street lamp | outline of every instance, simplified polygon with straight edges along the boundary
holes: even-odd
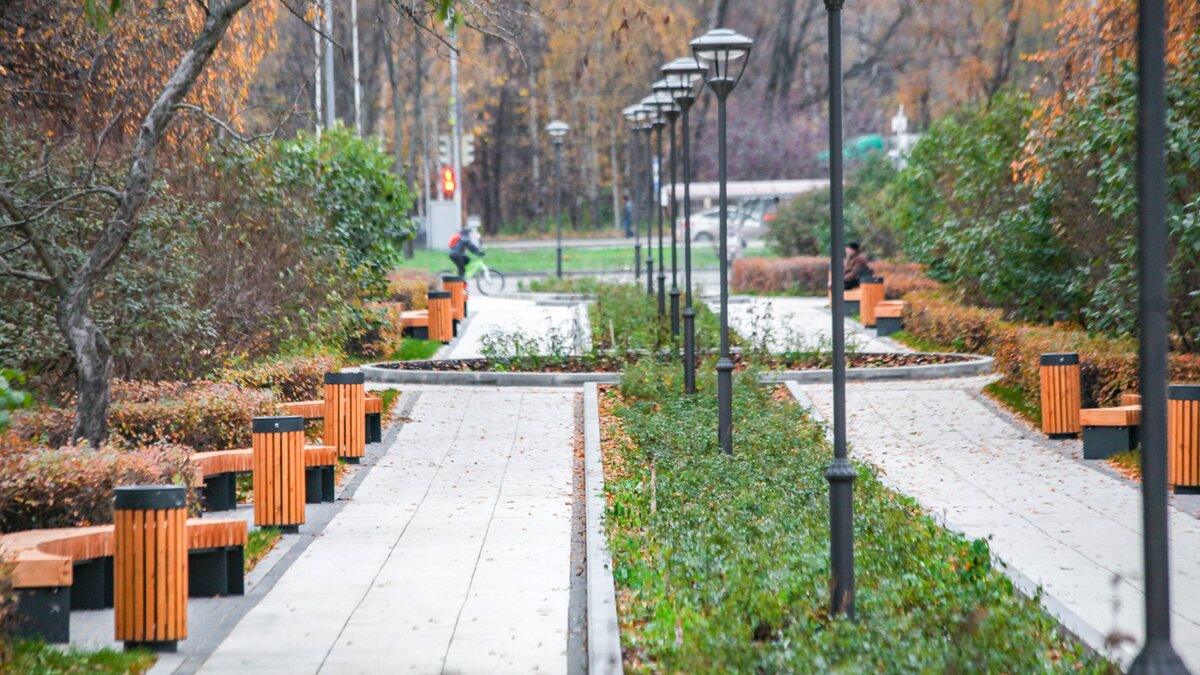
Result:
[[[658,116],[657,108],[646,105],[646,98],[640,103],[642,110],[639,118],[642,123],[640,130],[645,136],[646,157],[647,202],[647,217],[646,264],[647,292],[649,296],[654,296],[653,264],[653,216],[650,215],[654,208],[654,198],[655,184],[653,151],[650,138],[653,126]]]
[[[677,161],[676,142],[676,122],[682,112],[675,103],[673,86],[664,79],[655,82],[651,87],[654,92],[667,96],[673,104],[662,112],[670,126],[670,169],[669,212],[671,236],[671,258],[672,268],[670,298],[670,321],[672,337],[678,337],[680,330],[680,290],[678,286],[677,227],[676,170]]]
[[[662,131],[666,124],[667,111],[674,108],[674,100],[669,96],[660,92],[655,92],[642,100],[644,106],[655,111],[656,115],[651,122],[655,137],[655,165],[658,169],[658,189],[654,190],[653,200],[656,212],[658,236],[658,284],[657,289],[658,313],[659,317],[666,316],[665,262],[664,257],[664,238],[663,211],[661,203],[661,185],[663,176],[662,165]]]
[[[690,42],[697,65],[704,68],[703,78],[718,98],[718,144],[720,295],[720,353],[716,367],[718,383],[718,420],[720,449],[723,454],[733,454],[732,373],[734,367],[729,353],[727,241],[726,144],[726,99],[736,86],[744,71],[753,40],[728,29],[715,29]]]
[[[546,130],[549,134],[555,147],[555,180],[556,202],[556,217],[557,221],[556,232],[556,274],[557,278],[562,278],[562,222],[561,199],[561,170],[562,148],[565,136],[569,129],[569,125],[559,120],[553,120],[546,126]]]
[[[629,124],[634,139],[634,148],[630,155],[636,154],[638,144],[638,134],[643,124],[644,110],[640,104],[635,104],[622,109],[622,115]],[[641,242],[640,244],[638,214],[635,210],[632,216],[634,231],[634,243],[635,263],[634,267],[635,283],[640,280],[641,262]],[[636,185],[637,162],[631,158],[630,185]],[[636,209],[636,199],[631,199],[631,203],[635,204]],[[632,191],[636,194],[636,190]]]
[[[845,312],[843,276],[844,271],[843,252],[844,231],[843,214],[842,43],[841,11],[844,0],[825,0],[828,22],[829,58],[828,62],[829,98],[831,227],[830,255],[831,259],[833,402],[834,458],[826,469],[825,476],[830,486],[831,556],[830,613],[855,619],[854,547],[853,534],[853,486],[856,474],[847,457],[845,397],[845,341],[844,330]]]
[[[1143,533],[1145,596],[1145,644],[1131,666],[1129,673],[1185,673],[1189,672],[1171,643],[1169,540],[1167,500],[1167,360],[1168,356],[1167,287],[1166,275],[1168,243],[1166,221],[1167,174],[1165,159],[1165,4],[1163,0],[1139,0],[1138,5],[1138,75],[1137,178],[1139,238],[1139,375],[1142,410]]]
[[[684,274],[685,280],[683,318],[684,344],[684,376],[685,392],[691,394],[696,392],[695,364],[695,311],[693,307],[693,297],[691,257],[691,218],[690,184],[691,180],[689,111],[698,94],[697,84],[702,86],[705,69],[699,66],[693,58],[682,57],[671,62],[661,68],[665,80],[672,88],[672,94],[682,113],[682,156],[684,192],[683,203],[685,229],[684,234]]]

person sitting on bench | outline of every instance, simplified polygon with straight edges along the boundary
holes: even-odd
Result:
[[[868,264],[865,256],[861,251],[861,247],[858,242],[852,241],[847,244],[845,248],[846,257],[844,265],[844,273],[843,278],[845,291],[860,287],[860,277],[872,276],[873,272]]]

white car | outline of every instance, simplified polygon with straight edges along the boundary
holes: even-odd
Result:
[[[714,244],[718,241],[719,223],[719,206],[691,214],[691,223],[683,222],[681,226],[689,235],[694,243],[709,243]],[[750,238],[757,238],[765,234],[765,226],[762,220],[753,214],[746,212],[735,206],[729,206],[727,225],[730,231],[739,233],[740,238],[744,241]]]

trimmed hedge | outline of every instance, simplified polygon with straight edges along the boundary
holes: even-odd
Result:
[[[902,299],[911,293],[938,290],[942,285],[925,275],[924,266],[918,263],[901,263],[882,260],[870,262],[876,276],[884,277],[885,295],[886,299]]]
[[[733,292],[778,293],[786,293],[800,295],[824,295],[828,289],[829,261],[827,257],[809,256],[773,259],[748,257],[736,259],[733,264],[730,283]]]
[[[175,445],[155,445],[133,449],[114,443],[95,449],[82,445],[70,445],[54,448],[34,446],[9,440],[0,439],[0,533],[40,528],[70,527],[112,523],[112,492],[114,486],[136,484],[176,484],[191,487],[190,448]],[[197,495],[189,488],[189,503],[198,504]]]
[[[923,341],[935,343],[956,351],[992,354],[995,338],[1005,327],[1002,314],[999,310],[984,309],[962,305],[942,293],[926,291],[909,294],[906,298],[903,321],[905,332]]]
[[[198,451],[219,450],[249,446],[251,442],[251,419],[256,416],[279,414],[282,410],[271,391],[239,387],[235,384],[214,382],[130,382],[114,381],[113,400],[109,418],[110,435],[136,446],[163,442],[188,446]],[[67,445],[73,427],[74,409],[54,407],[22,412],[14,416],[13,430],[19,437],[51,446]]]
[[[331,355],[308,355],[302,356],[283,357],[269,360],[259,360],[239,366],[225,369],[218,374],[218,380],[247,388],[271,390],[283,402],[305,401],[323,398],[324,394],[323,378],[325,373],[338,371],[342,364],[341,359]]]

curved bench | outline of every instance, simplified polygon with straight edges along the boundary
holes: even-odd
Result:
[[[366,425],[366,443],[382,442],[382,421],[383,405],[382,398],[375,396],[366,396],[364,400],[364,410]],[[287,403],[283,404],[287,414],[303,417],[306,421],[323,420],[325,412],[324,399]]]
[[[29,530],[0,535],[0,559],[12,566],[12,586],[17,592],[18,634],[58,642],[69,642],[69,613],[71,609],[99,609],[113,606],[114,525]],[[190,597],[207,597],[244,594],[244,550],[248,535],[246,521],[238,519],[194,519],[187,520],[188,570],[188,588]]]
[[[202,503],[206,511],[222,511],[235,509],[237,505],[236,488],[236,475],[253,472],[253,448],[230,450],[194,453],[190,459],[198,478],[203,482]],[[336,449],[331,446],[319,445],[308,445],[304,447],[305,463],[306,503],[332,502],[335,498],[335,469],[337,462]]]

